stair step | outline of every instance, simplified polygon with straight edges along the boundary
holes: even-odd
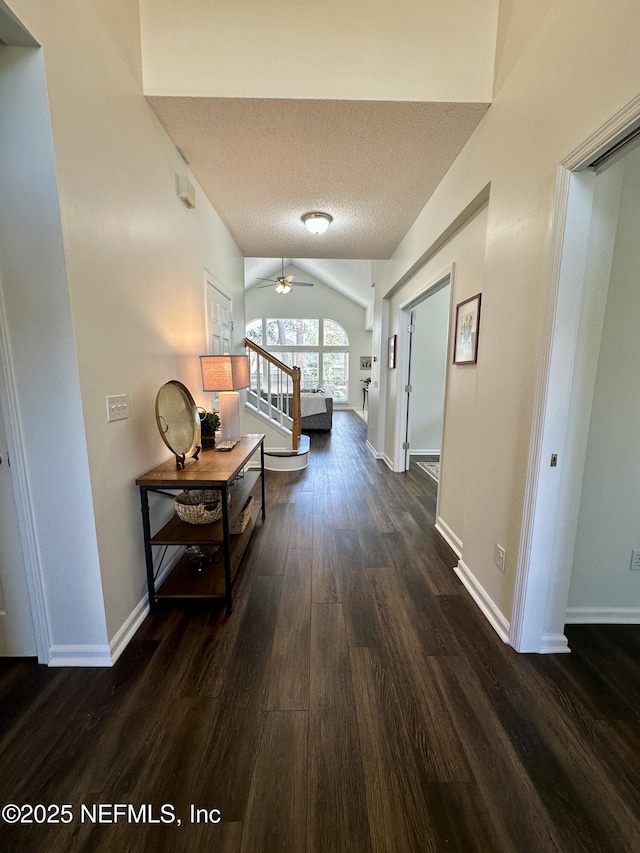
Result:
[[[265,456],[276,456],[280,457],[299,456],[309,453],[310,443],[309,435],[300,435],[299,444],[297,451],[284,449],[265,449]]]
[[[273,471],[299,471],[304,469],[308,466],[310,441],[308,436],[300,436],[298,451],[273,449],[265,449],[265,469]]]

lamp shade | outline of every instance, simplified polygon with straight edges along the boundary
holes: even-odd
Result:
[[[205,355],[200,357],[203,385],[203,391],[233,391],[250,386],[249,360],[247,356],[221,355]]]

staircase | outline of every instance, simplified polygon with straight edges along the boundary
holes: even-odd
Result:
[[[300,368],[286,365],[270,353],[246,337],[245,344],[249,358],[251,383],[247,393],[246,410],[263,423],[267,437],[265,444],[265,469],[286,471],[299,470],[307,468],[309,455],[309,437],[301,434],[300,393]]]

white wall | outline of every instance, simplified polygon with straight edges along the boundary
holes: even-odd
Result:
[[[412,391],[409,411],[411,454],[439,454],[441,449],[444,403],[445,380],[449,318],[450,285],[446,285],[416,306],[413,318],[415,329],[412,339],[411,360],[411,375]]]
[[[374,0],[365,5],[328,0],[321,4],[301,3],[297,0],[248,1],[239,4],[234,0],[203,3],[198,0],[140,0],[146,92],[151,95],[288,98],[489,102],[491,97],[498,0],[460,0],[447,4],[417,0]]]
[[[475,431],[476,427],[473,406],[477,385],[483,372],[484,330],[480,325],[478,365],[452,365],[449,372],[444,419],[441,474],[439,484],[439,517],[451,534],[455,543],[464,543],[466,532],[465,522],[468,500],[469,472],[477,466]],[[389,335],[397,333],[400,308],[455,263],[455,272],[452,283],[454,305],[484,290],[483,271],[488,214],[486,204],[414,275],[389,300]],[[387,385],[384,456],[392,460],[394,452],[396,398],[401,391],[397,384],[403,381],[396,370],[386,370],[386,362],[382,368]],[[451,295],[448,286],[446,292]]]
[[[640,6],[617,0],[607,6],[606,20],[596,0],[562,0],[532,4],[526,0],[501,3],[495,97],[491,107],[385,268],[376,271],[377,306],[405,277],[431,257],[440,240],[464,209],[490,184],[485,257],[475,272],[483,291],[479,362],[474,381],[462,394],[454,428],[461,429],[460,417],[473,421],[473,453],[465,462],[464,562],[490,604],[508,622],[511,616],[520,539],[543,307],[546,293],[550,235],[558,163],[640,91],[636,33],[640,27]],[[387,423],[385,435],[369,433],[377,452],[393,444],[394,423]],[[506,547],[506,567],[504,575],[494,567],[495,543]],[[370,424],[379,422],[372,395]],[[392,389],[383,404],[394,404]]]
[[[104,648],[107,639],[78,370],[67,282],[42,51],[36,49],[0,47],[0,277],[18,409],[30,496],[35,520],[35,572],[42,573],[44,602],[50,627],[44,643],[59,648],[73,645]]]
[[[366,310],[349,299],[293,265],[285,267],[285,275],[293,274],[299,281],[308,281],[314,284],[313,288],[293,288],[291,292],[285,295],[276,294],[275,288],[252,287],[246,293],[246,306],[245,310],[247,322],[263,317],[275,319],[280,318],[320,318],[331,319],[339,323],[345,330],[349,338],[349,400],[341,407],[362,408],[362,384],[360,380],[371,375],[371,371],[360,371],[360,356],[371,356],[371,332],[365,328],[366,318]],[[338,403],[334,400],[334,406],[338,407]]]
[[[569,599],[570,617],[593,621],[614,620],[620,611],[630,612],[634,607],[640,620],[640,571],[630,572],[631,550],[640,548],[640,433],[638,426],[640,419],[640,336],[638,332],[640,304],[640,148],[611,168],[622,172],[623,182],[591,416]]]
[[[204,316],[204,276],[206,268],[234,300],[234,325],[244,327],[243,259],[235,243],[196,183],[197,209],[187,211],[175,194],[175,174],[190,174],[141,94],[132,56],[131,19],[137,6],[136,0],[119,0],[125,15],[106,14],[103,7],[70,0],[51,5],[14,0],[9,5],[43,47],[59,196],[68,296],[57,296],[56,305],[66,298],[70,304],[72,330],[65,337],[75,348],[83,424],[86,441],[76,441],[70,463],[88,459],[95,526],[93,548],[97,545],[109,638],[113,638],[146,592],[139,500],[134,478],[168,456],[155,425],[154,404],[157,389],[169,379],[179,379],[191,389],[198,403],[206,401],[200,389],[198,354],[206,351]],[[127,393],[131,399],[129,420],[106,423],[105,395]],[[25,387],[35,382],[32,363],[24,363]],[[37,214],[31,207],[25,225]]]

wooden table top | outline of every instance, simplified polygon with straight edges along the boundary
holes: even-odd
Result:
[[[136,485],[140,486],[164,488],[218,488],[231,483],[250,457],[264,442],[264,434],[244,434],[232,450],[224,452],[211,448],[202,450],[198,459],[189,458],[185,460],[185,468],[178,468],[175,456],[157,466],[136,479]]]

